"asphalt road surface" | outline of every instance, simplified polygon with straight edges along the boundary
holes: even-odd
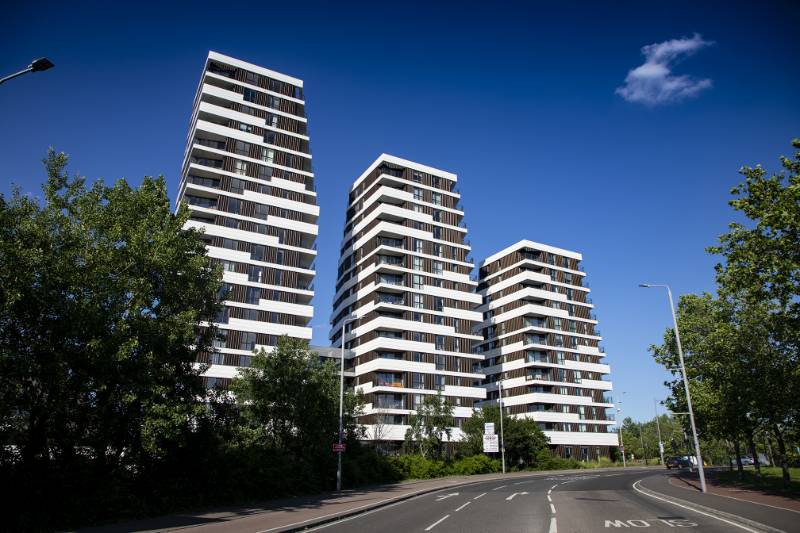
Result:
[[[380,532],[395,531],[444,533],[451,532],[488,532],[583,533],[617,531],[732,533],[753,532],[751,527],[683,508],[640,492],[636,481],[665,474],[651,471],[603,472],[485,482],[431,493],[336,522],[316,527],[314,531],[339,532]]]

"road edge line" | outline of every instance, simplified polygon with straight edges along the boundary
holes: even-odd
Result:
[[[691,502],[672,496],[664,494],[642,486],[643,478],[633,483],[632,488],[641,494],[656,499],[687,509],[700,514],[708,516],[753,533],[786,533],[785,531],[757,522],[753,520]]]

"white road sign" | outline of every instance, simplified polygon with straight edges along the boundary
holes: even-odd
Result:
[[[499,451],[499,440],[498,435],[494,434],[484,434],[483,439],[483,451],[486,453]]]
[[[484,435],[485,434],[490,435],[495,434],[495,427],[494,423],[485,423]]]

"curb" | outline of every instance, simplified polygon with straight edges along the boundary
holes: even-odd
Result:
[[[705,506],[652,490],[641,485],[641,479],[633,484],[633,488],[637,491],[650,497],[692,510],[701,514],[706,514],[752,533],[786,533],[785,531],[736,515]]]
[[[358,508],[343,511],[332,515],[313,518],[303,522],[260,531],[258,533],[276,532],[285,533],[290,533],[308,530],[323,525],[335,522],[361,514],[385,507],[427,494],[453,488],[468,486],[481,483],[519,478],[540,477],[548,477],[556,475],[568,475],[580,473],[588,473],[594,471],[607,471],[622,470],[621,466],[604,469],[580,469],[544,471],[512,476],[501,474],[494,478],[458,482],[450,485],[425,489],[384,500]],[[786,533],[779,530],[772,530],[767,533]]]

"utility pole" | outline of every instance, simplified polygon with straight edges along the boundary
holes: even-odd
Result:
[[[692,434],[694,447],[697,463],[701,488],[702,492],[706,494],[707,490],[703,462],[695,421],[687,374],[685,366],[677,319],[671,289],[667,284],[640,284],[640,287],[647,288],[652,288],[657,287],[666,289],[668,297],[673,321],[675,337],[678,351],[680,366],[690,420]]]
[[[658,412],[656,398],[653,399],[654,403],[655,419],[657,428],[658,436],[658,444],[659,448],[660,464],[664,467],[664,449],[660,429],[659,417]]]
[[[624,442],[623,438],[622,425],[622,410],[621,408],[623,401],[619,399],[617,409],[618,435],[623,462],[623,467],[626,467],[626,462]],[[622,393],[624,396],[625,392]]]
[[[344,381],[345,343],[346,325],[351,322],[357,320],[357,317],[345,317],[342,322],[341,349],[340,380],[339,403],[339,420],[338,445],[337,487],[337,491],[341,491],[342,487],[342,462],[343,420]]]
[[[502,473],[505,474],[506,472],[505,454],[503,421],[504,417],[503,410],[504,410],[503,403],[502,378],[498,383],[499,398],[500,412],[500,443],[501,451],[502,469]]]

